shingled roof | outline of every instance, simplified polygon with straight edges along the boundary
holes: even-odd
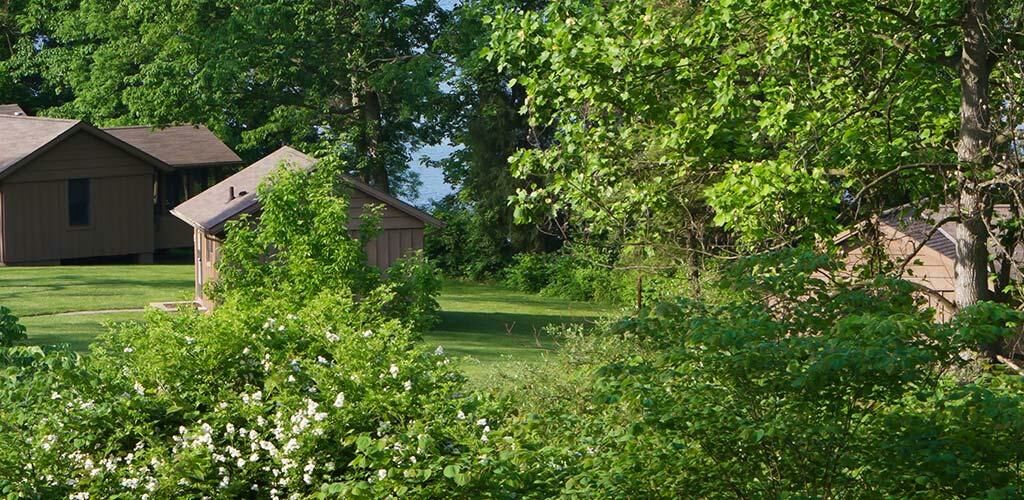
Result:
[[[290,147],[283,147],[172,209],[171,213],[193,226],[212,232],[218,231],[226,221],[240,214],[249,213],[258,208],[256,196],[257,188],[264,178],[282,164],[287,168],[292,168],[308,170],[315,164],[315,160]]]
[[[223,165],[237,165],[242,163],[242,159],[216,137],[210,130],[203,126],[185,125],[160,128],[145,126],[103,128],[104,131],[126,142],[176,168],[201,167]]]
[[[282,164],[289,168],[310,170],[315,166],[316,160],[289,146],[285,146],[174,208],[171,213],[193,226],[211,233],[219,232],[227,221],[238,215],[256,212],[259,208],[256,192],[261,182],[272,172]],[[410,205],[368,185],[353,177],[344,175],[345,181],[361,192],[432,226],[442,226],[442,222]]]
[[[27,115],[23,109],[19,105],[15,104],[0,104],[0,115],[17,116],[25,116]]]
[[[144,152],[79,120],[72,120],[19,116],[0,115],[0,169],[0,178],[5,177],[21,166],[47,151],[68,137],[79,131],[91,134],[162,170],[169,170],[168,165]]]

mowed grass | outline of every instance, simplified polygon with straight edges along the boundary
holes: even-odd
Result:
[[[606,307],[510,291],[497,285],[447,281],[439,298],[441,309],[441,323],[425,336],[425,342],[431,347],[442,346],[449,355],[461,357],[460,363],[468,376],[477,380],[499,372],[526,367],[533,363],[541,362],[556,348],[555,341],[546,331],[547,326],[571,323],[591,322],[610,311]]]
[[[74,350],[84,352],[108,322],[140,320],[142,312],[63,315],[58,313],[144,308],[150,302],[183,300],[191,298],[193,287],[193,267],[187,264],[172,265],[126,265],[17,268],[0,268],[0,304],[8,307],[21,318],[28,331],[30,345],[68,344]],[[497,285],[447,281],[439,298],[442,310],[440,325],[423,337],[430,350],[439,346],[456,359],[470,377],[477,381],[504,370],[519,369],[543,361],[557,345],[544,329],[549,325],[593,321],[608,310],[599,306],[510,291]]]
[[[16,267],[0,268],[0,305],[4,305],[22,317],[65,312],[144,308],[149,302],[183,300],[192,296],[194,287],[193,268],[190,264],[179,265],[122,265],[88,266]]]

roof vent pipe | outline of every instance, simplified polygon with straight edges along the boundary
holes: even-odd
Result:
[[[229,189],[229,201],[233,200],[236,198],[234,186],[230,186]]]

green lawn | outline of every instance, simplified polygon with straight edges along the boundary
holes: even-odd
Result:
[[[144,308],[149,302],[181,300],[191,297],[194,285],[192,265],[110,265],[99,266],[8,267],[0,269],[0,305],[6,306],[22,317],[60,312]]]
[[[21,318],[28,331],[30,345],[68,344],[77,351],[85,351],[107,321],[127,321],[141,318],[141,312],[128,312],[76,315],[54,315],[65,312],[144,308],[150,302],[188,299],[192,295],[192,265],[129,265],[125,266],[101,266],[18,268],[0,268],[0,304],[8,307]],[[514,292],[494,285],[448,281],[439,299],[442,308],[441,323],[424,337],[431,349],[441,345],[450,355],[458,357],[467,374],[478,380],[492,373],[541,361],[555,347],[552,339],[542,331],[549,324],[592,320],[607,310],[598,306]]]

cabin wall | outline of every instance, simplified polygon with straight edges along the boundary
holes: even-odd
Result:
[[[955,311],[951,305],[955,303],[954,264],[948,257],[927,246],[923,246],[906,267],[902,278],[923,288],[917,295],[925,300],[927,306],[936,309],[938,321],[943,322],[950,320]],[[882,226],[882,243],[888,259],[897,266],[913,253],[919,242],[904,233]],[[846,258],[846,267],[851,270],[857,265],[865,263],[867,258],[865,254],[866,247],[863,242],[856,242],[847,245]]]
[[[3,181],[3,260],[4,264],[53,263],[66,259],[137,254],[141,255],[152,254],[154,247],[153,216],[153,166],[85,132],[79,132],[18,170]],[[79,227],[70,227],[68,217],[67,180],[79,178],[90,178],[90,224]]]
[[[397,260],[411,252],[423,249],[425,224],[420,220],[392,206],[387,205],[381,219],[381,234],[376,238],[368,243],[366,249],[369,264],[382,269],[387,269]],[[354,189],[350,196],[349,219],[349,230],[353,237],[358,237],[362,215],[367,204],[382,204],[381,202]]]
[[[204,286],[218,279],[217,265],[222,243],[219,239],[199,229],[195,229],[194,236],[195,257],[196,293],[197,300],[208,309],[213,309],[214,303],[204,294]]]

